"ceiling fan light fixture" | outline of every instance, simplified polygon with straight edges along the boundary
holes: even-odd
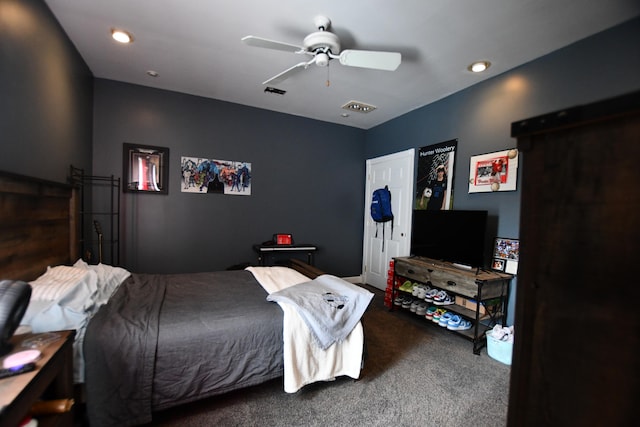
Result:
[[[368,113],[373,111],[378,108],[377,107],[372,105],[357,101],[349,101],[349,102],[343,105],[342,108],[350,111],[354,111],[362,113]]]
[[[113,39],[121,43],[125,44],[132,43],[133,41],[133,37],[130,33],[126,31],[113,28],[112,28],[111,32],[112,36]]]
[[[320,53],[316,54],[316,60],[315,62],[317,66],[324,67],[328,66],[329,60],[329,56],[325,53]]]
[[[489,68],[491,64],[489,61],[476,61],[468,66],[468,70],[475,73],[483,72]]]

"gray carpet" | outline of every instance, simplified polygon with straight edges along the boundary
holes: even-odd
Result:
[[[472,342],[405,310],[390,313],[383,305],[383,292],[367,286],[376,295],[363,319],[368,354],[360,380],[340,378],[332,382],[311,384],[295,394],[284,393],[281,379],[155,414],[152,426],[387,426],[505,426],[506,421],[510,367],[490,358],[484,348],[479,356],[472,353]]]

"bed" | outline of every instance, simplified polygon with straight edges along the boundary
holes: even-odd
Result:
[[[32,302],[25,318],[31,319],[36,313],[63,312],[63,318],[77,322],[79,333],[74,348],[79,359],[74,361],[81,371],[76,377],[86,392],[87,412],[91,426],[137,425],[151,421],[153,412],[284,376],[284,391],[293,393],[311,382],[329,380],[342,375],[359,378],[364,342],[362,326],[359,320],[372,296],[368,291],[335,278],[299,261],[294,261],[290,267],[254,267],[244,270],[172,275],[136,274],[117,267],[88,265],[79,259],[76,244],[77,225],[75,220],[76,204],[73,187],[12,174],[0,173],[0,278],[31,281],[36,295],[39,282],[57,274],[76,274],[72,293],[67,290],[51,304],[38,299]],[[319,332],[313,330],[306,311],[286,300],[304,285],[315,291],[334,312],[348,312],[335,296],[347,294],[350,301],[360,300],[357,313],[343,314],[349,329],[333,341],[320,346]]]

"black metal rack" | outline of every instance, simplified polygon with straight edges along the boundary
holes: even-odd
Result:
[[[79,242],[82,258],[89,263],[103,263],[111,265],[120,265],[120,197],[121,179],[113,176],[104,176],[86,175],[83,169],[70,165],[69,182],[79,190]]]

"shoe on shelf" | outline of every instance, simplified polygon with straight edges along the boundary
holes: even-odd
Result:
[[[427,302],[433,302],[434,300],[434,298],[440,291],[436,289],[431,289],[425,293],[425,295],[424,300]]]
[[[462,320],[461,316],[456,314],[451,317],[447,323],[446,328],[452,330],[456,330],[456,329],[460,324]]]
[[[399,287],[399,290],[407,292],[412,292],[413,285],[411,281],[407,280]]]
[[[412,295],[416,297],[418,297],[419,293],[420,293],[422,288],[423,288],[423,285],[419,283],[413,283],[412,291]]]
[[[428,320],[432,320],[434,315],[437,310],[437,307],[433,306],[431,306],[426,310],[425,317]]]
[[[447,294],[445,291],[441,290],[437,292],[437,293],[433,298],[434,305],[435,304],[440,305],[439,302],[444,299]]]
[[[402,308],[405,309],[410,309],[413,299],[409,296],[405,296],[402,303]]]
[[[423,316],[427,315],[426,314],[427,308],[427,303],[423,301],[419,301],[416,311],[416,315]]]
[[[447,328],[451,330],[456,330],[458,331],[471,329],[472,325],[471,321],[465,319],[461,319],[459,324],[456,326],[449,326],[448,324]]]
[[[419,302],[420,301],[416,299],[411,302],[410,309],[411,312],[415,313],[418,307]]]
[[[455,298],[446,292],[444,291],[440,291],[434,298],[433,303],[437,305],[451,305],[455,303]]]
[[[404,302],[404,298],[403,296],[399,296],[395,298],[394,303],[395,306],[402,306],[403,300]]]
[[[439,326],[443,327],[447,327],[447,325],[449,321],[455,315],[451,312],[447,312],[441,315],[438,322]]]
[[[443,309],[439,308],[435,311],[435,312],[432,318],[432,321],[435,323],[439,323],[439,320],[441,316],[447,313],[447,311]]]
[[[420,285],[419,287],[416,295],[418,299],[424,300],[425,297],[427,292],[430,290],[430,287],[425,285]]]

